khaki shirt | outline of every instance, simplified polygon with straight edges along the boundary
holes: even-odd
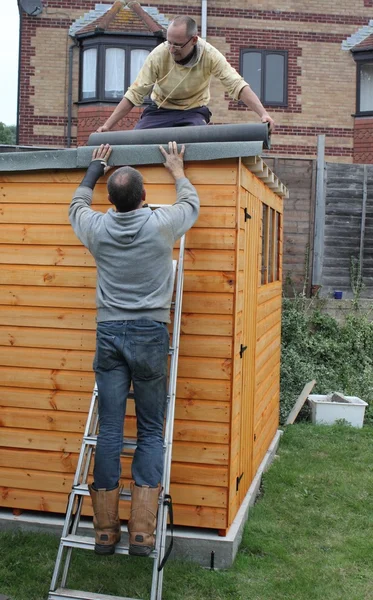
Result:
[[[145,97],[151,92],[151,98],[160,108],[184,110],[208,104],[210,97],[209,85],[212,75],[221,81],[230,96],[237,100],[242,89],[248,85],[241,75],[232,67],[221,53],[212,45],[199,38],[197,44],[197,55],[188,65],[180,65],[175,62],[164,42],[154,49],[147,58],[135,81],[128,89],[124,96],[135,106],[142,106]]]

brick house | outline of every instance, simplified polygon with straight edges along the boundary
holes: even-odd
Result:
[[[315,157],[317,134],[327,134],[326,156],[329,161],[373,163],[373,0],[339,0],[338,6],[318,0],[266,0],[258,1],[238,0],[233,7],[220,0],[168,4],[166,0],[145,0],[142,9],[137,2],[130,3],[130,9],[119,2],[98,4],[93,0],[44,0],[43,5],[31,15],[20,9],[21,43],[19,93],[19,144],[60,147],[85,143],[90,132],[103,122],[135,75],[147,53],[162,40],[162,34],[173,14],[189,14],[197,20],[202,34],[226,56],[233,66],[244,75],[278,123],[271,154],[280,156]],[[220,82],[213,81],[211,87],[212,96],[210,104],[214,124],[257,121],[257,117],[241,103],[230,100]],[[141,109],[135,109],[120,127],[131,128]]]

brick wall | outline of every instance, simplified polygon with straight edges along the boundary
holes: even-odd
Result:
[[[373,117],[368,117],[364,118],[355,118],[354,139],[354,163],[373,164]]]
[[[78,146],[85,145],[90,134],[96,130],[101,125],[102,125],[111,114],[113,110],[113,105],[81,105],[78,109],[77,143]],[[134,109],[123,119],[119,121],[113,131],[122,130],[127,130],[132,129],[138,120],[141,114],[143,109],[135,106]]]
[[[372,19],[371,0],[339,0],[337,8],[323,0],[267,0],[257,1],[237,0],[232,7],[223,0],[216,0],[208,5],[208,40],[225,55],[234,67],[238,69],[241,48],[268,48],[286,50],[288,54],[288,107],[269,108],[278,126],[273,139],[272,153],[279,156],[302,157],[316,157],[317,134],[326,134],[326,159],[341,162],[352,162],[358,155],[354,150],[355,131],[353,115],[355,108],[355,64],[349,52],[341,51],[341,42]],[[95,0],[85,0],[78,5],[74,0],[48,0],[43,14],[36,18],[23,14],[20,113],[20,144],[66,146],[67,124],[67,88],[69,48],[72,42],[67,33],[70,23],[95,6]],[[259,118],[242,104],[230,100],[220,82],[212,81],[210,107],[213,113],[212,123],[232,123],[257,122]],[[72,145],[84,143],[91,123],[96,126],[112,109],[114,105],[91,105],[96,110],[86,112],[87,108],[73,104]],[[180,1],[172,3],[161,0],[144,0],[144,5],[154,5],[168,17],[181,13],[193,15],[200,24],[201,0],[193,0],[186,5]],[[74,63],[73,102],[78,101],[78,49],[74,49]],[[123,125],[130,128],[135,120],[131,115]]]

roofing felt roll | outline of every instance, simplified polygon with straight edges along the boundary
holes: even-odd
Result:
[[[269,127],[267,123],[261,123],[259,124],[235,124],[179,127],[118,131],[99,133],[92,133],[89,137],[87,144],[89,146],[97,146],[107,143],[111,145],[133,145],[166,144],[170,141],[175,141],[180,144],[191,143],[251,141],[261,141],[265,149],[270,149],[270,138]]]

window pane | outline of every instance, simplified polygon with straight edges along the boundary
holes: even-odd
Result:
[[[82,98],[92,98],[96,97],[96,86],[97,48],[89,49],[83,52],[83,65],[82,88]]]
[[[137,49],[131,51],[131,57],[130,80],[130,84],[132,84],[136,78],[139,72],[143,65],[146,58],[150,52],[144,49]]]
[[[360,74],[360,111],[373,111],[373,63],[366,64],[362,64],[360,68],[361,69]]]
[[[124,94],[125,57],[125,50],[118,48],[107,48],[105,55],[105,98],[122,98]]]
[[[262,222],[261,226],[262,242],[262,246],[261,275],[261,284],[263,285],[267,283],[268,279],[267,267],[268,259],[268,206],[262,203]]]
[[[243,77],[257,95],[261,99],[261,77],[262,61],[262,57],[261,53],[253,52],[245,52],[243,55]]]
[[[267,54],[265,68],[265,103],[284,103],[284,83],[285,61],[285,56],[278,54]]]

